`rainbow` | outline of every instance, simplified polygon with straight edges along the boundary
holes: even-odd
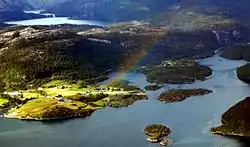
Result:
[[[162,37],[166,35],[166,32],[161,29],[153,29],[149,31],[154,31],[150,33],[145,33],[145,37],[143,34],[141,39],[140,37],[138,40],[142,42],[142,43],[137,50],[132,53],[134,54],[129,54],[124,61],[121,62],[117,69],[118,73],[115,77],[111,78],[114,80],[126,79],[127,73],[133,71],[135,71],[140,64],[147,56],[147,55],[151,53],[155,47],[155,43],[156,45],[162,38]]]

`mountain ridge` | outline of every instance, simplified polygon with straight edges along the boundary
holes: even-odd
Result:
[[[121,1],[109,0],[98,1],[96,0],[69,0],[47,8],[48,12],[54,13],[58,16],[65,16],[70,17],[73,19],[82,19],[101,20],[105,21],[116,22],[136,20],[141,20],[150,22],[157,25],[162,25],[166,26],[170,28],[188,30],[190,29],[185,25],[194,25],[191,29],[196,27],[198,24],[198,29],[209,26],[210,27],[214,24],[230,20],[242,23],[248,23],[249,25],[250,20],[247,15],[250,11],[247,7],[250,3],[249,1],[244,1],[230,0],[226,2],[222,1],[210,0],[168,0],[170,1],[156,0],[157,1],[148,0],[144,1],[140,0],[133,1],[129,0],[119,0]],[[72,9],[67,9],[69,7]]]

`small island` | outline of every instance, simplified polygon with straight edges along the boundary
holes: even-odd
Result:
[[[182,101],[189,97],[196,96],[198,96],[205,95],[213,92],[211,90],[203,89],[172,89],[170,90],[169,90],[159,95],[158,100],[161,101],[168,102],[166,103],[178,102]]]
[[[162,88],[162,86],[155,84],[156,85],[151,85],[145,86],[145,89],[148,91],[154,91],[158,90]]]
[[[171,142],[166,138],[164,137],[168,137],[171,133],[171,131],[167,126],[160,124],[153,124],[151,125],[146,126],[144,130],[145,134],[149,136],[147,139],[149,141],[153,143],[157,143],[160,142],[160,144],[165,146],[169,144]]]
[[[141,68],[140,71],[146,75],[147,80],[151,83],[164,84],[164,83],[177,84],[181,84],[192,83],[196,80],[204,80],[209,76],[212,74],[212,70],[208,67],[201,65],[199,65],[196,61],[192,60],[180,59],[182,60],[170,60],[164,61],[159,65],[152,65],[145,67]]]
[[[250,97],[248,97],[233,106],[227,111],[223,114],[221,119],[222,125],[217,127],[211,128],[211,133],[220,135],[229,136],[249,137],[250,137]]]
[[[250,63],[246,64],[240,67],[238,67],[236,73],[237,73],[237,77],[244,82],[249,83],[250,83],[250,64],[248,64]]]

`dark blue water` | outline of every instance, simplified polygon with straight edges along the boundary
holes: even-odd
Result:
[[[158,147],[158,144],[151,144],[145,140],[146,137],[143,132],[145,125],[153,123],[162,123],[167,125],[171,128],[173,132],[170,138],[174,141],[171,147],[243,147],[248,146],[234,139],[213,135],[208,132],[209,128],[220,124],[220,115],[224,112],[231,106],[250,94],[250,87],[237,79],[235,72],[235,68],[245,63],[244,61],[234,61],[223,59],[216,56],[199,61],[201,64],[208,65],[214,70],[213,75],[203,82],[199,81],[193,84],[187,85],[169,85],[155,92],[148,92],[150,99],[143,101],[139,101],[127,108],[113,109],[115,108],[105,108],[94,113],[89,117],[85,118],[53,123],[31,122],[15,120],[0,119],[0,147],[83,147],[81,146],[89,147]],[[207,88],[215,91],[210,95],[194,97],[182,102],[167,104],[158,102],[155,98],[165,90],[173,87],[186,88]],[[136,85],[143,88],[147,83],[143,75],[136,73],[128,73],[124,78],[132,82]],[[119,73],[111,75],[111,79],[120,74]]]

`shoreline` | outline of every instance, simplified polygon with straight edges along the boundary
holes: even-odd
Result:
[[[208,131],[212,134],[223,136],[228,137],[245,137],[250,138],[250,136],[246,136],[242,134],[232,133],[226,133],[218,131],[210,131],[212,130]]]
[[[76,118],[84,118],[90,116],[91,116],[92,113],[94,113],[95,109],[94,111],[90,113],[89,115],[77,116],[60,117],[46,118],[33,118],[29,117],[25,118],[12,117],[8,117],[10,116],[4,114],[2,118],[1,116],[0,118],[12,119],[15,120],[30,121],[43,121],[47,122],[52,121],[59,121],[68,120]]]

